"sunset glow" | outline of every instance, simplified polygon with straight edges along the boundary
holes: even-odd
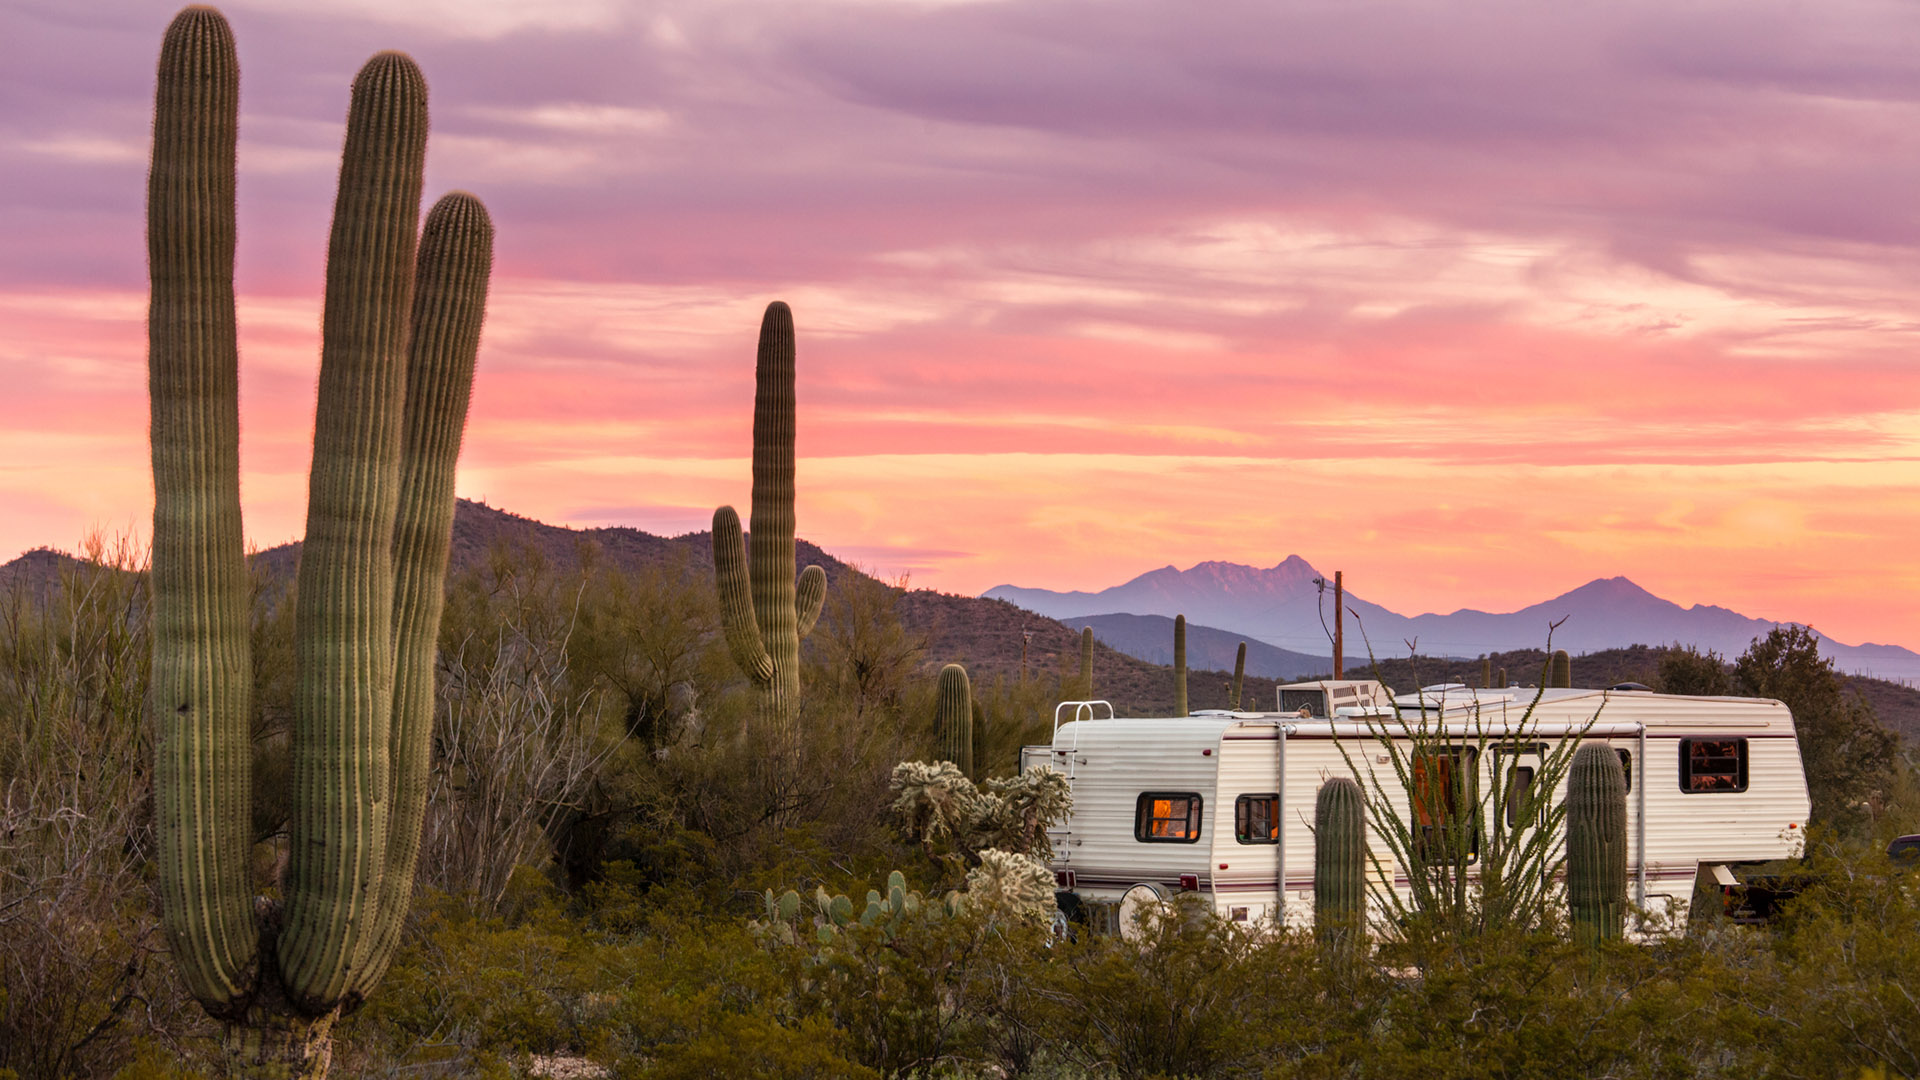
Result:
[[[1270,566],[1294,552],[1395,611],[1508,610],[1617,574],[1671,600],[1805,622],[1841,640],[1920,645],[1920,184],[1920,9],[1895,3],[1531,4],[928,2],[917,0],[527,4],[248,0],[227,5],[243,67],[239,262],[244,500],[252,543],[291,540],[303,522],[325,238],[348,80],[373,50],[401,47],[419,59],[434,92],[427,187],[477,192],[498,223],[498,260],[460,481],[460,494],[551,523],[700,531],[718,503],[748,500],[753,341],[766,302],[789,301],[799,330],[799,533],[847,560],[942,591],[976,593],[999,583],[1097,590],[1158,566],[1216,559]],[[146,437],[144,188],[154,57],[174,3],[11,4],[0,154],[0,562],[40,544],[72,549],[89,529],[142,531],[152,511]]]

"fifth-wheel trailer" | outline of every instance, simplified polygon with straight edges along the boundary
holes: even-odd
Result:
[[[1051,744],[1022,748],[1022,768],[1051,767],[1070,778],[1073,814],[1052,833],[1056,882],[1072,904],[1111,905],[1193,892],[1232,922],[1310,924],[1314,883],[1312,808],[1323,780],[1375,770],[1405,821],[1409,803],[1375,734],[1441,730],[1451,742],[1494,748],[1475,764],[1485,783],[1510,753],[1526,778],[1557,739],[1603,742],[1620,754],[1628,777],[1629,899],[1650,918],[1637,931],[1684,928],[1697,882],[1732,886],[1740,865],[1792,857],[1808,815],[1809,797],[1791,715],[1781,702],[1763,699],[1662,695],[1639,689],[1476,689],[1450,684],[1395,698],[1378,681],[1330,680],[1281,686],[1275,712],[1202,711],[1186,717],[1122,718],[1103,702],[1062,703]],[[1387,846],[1375,835],[1369,845],[1384,860]],[[1403,888],[1405,868],[1394,867]]]

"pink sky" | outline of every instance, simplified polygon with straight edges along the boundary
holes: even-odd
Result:
[[[1810,623],[1839,640],[1920,644],[1920,361],[1920,10],[1906,3],[1474,3],[814,0],[807,3],[253,0],[227,5],[243,63],[240,241],[244,485],[251,541],[274,545],[301,530],[324,243],[348,80],[371,51],[402,47],[420,60],[434,91],[428,189],[470,188],[493,209],[499,258],[460,485],[462,493],[548,522],[703,530],[716,503],[747,501],[752,348],[765,302],[789,300],[800,330],[800,532],[847,559],[942,590],[974,593],[999,583],[1099,589],[1155,567],[1217,558],[1268,566],[1295,552],[1394,610],[1511,609],[1617,573],[1671,599]],[[143,208],[153,58],[175,4],[26,0],[0,17],[0,560],[39,544],[72,548],[90,528],[142,530],[151,510],[145,432]]]

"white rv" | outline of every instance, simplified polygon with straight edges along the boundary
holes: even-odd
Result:
[[[1557,739],[1601,741],[1619,752],[1628,776],[1629,899],[1668,927],[1684,927],[1697,881],[1732,886],[1738,865],[1790,857],[1808,817],[1809,799],[1791,715],[1781,702],[1746,698],[1670,696],[1635,690],[1430,688],[1395,700],[1380,683],[1368,681],[1328,681],[1281,686],[1275,713],[1210,711],[1179,718],[1116,718],[1105,702],[1062,704],[1051,744],[1023,748],[1022,768],[1049,766],[1071,778],[1073,815],[1052,834],[1056,883],[1085,903],[1108,905],[1196,892],[1230,921],[1311,924],[1314,880],[1312,820],[1317,792],[1325,779],[1376,769],[1406,821],[1408,801],[1375,734],[1424,727],[1467,745],[1491,738],[1495,751],[1473,765],[1486,777],[1497,767],[1533,774],[1527,755],[1544,756]],[[1369,846],[1384,859],[1388,848],[1376,835]]]

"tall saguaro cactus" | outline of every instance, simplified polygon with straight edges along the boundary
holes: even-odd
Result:
[[[1315,885],[1314,889],[1316,933],[1325,948],[1343,954],[1364,935],[1367,849],[1365,830],[1365,796],[1357,782],[1347,777],[1334,777],[1322,784],[1316,800],[1314,834]]]
[[[974,712],[967,672],[961,664],[947,664],[942,668],[937,681],[935,722],[940,748],[940,760],[950,761],[969,777],[973,775]]]
[[[238,396],[232,281],[238,66],[230,30],[216,10],[190,6],[167,29],[158,70],[148,232],[152,280],[149,363],[155,503],[154,543],[156,782],[163,926],[190,991],[224,1022],[237,1071],[324,1076],[333,1020],[367,994],[390,962],[410,895],[426,794],[434,661],[453,514],[453,475],[468,403],[491,262],[492,226],[478,199],[456,192],[438,202],[416,244],[427,125],[425,84],[415,63],[398,52],[374,56],[354,80],[328,259],[319,403],[296,615],[293,824],[284,909],[253,898],[250,883],[247,596],[238,493]]]
[[[1080,659],[1079,682],[1081,700],[1093,700],[1093,676],[1094,634],[1091,626],[1083,627],[1080,645]]]
[[[1180,717],[1189,716],[1189,706],[1187,690],[1187,669],[1186,622],[1183,613],[1175,616],[1174,627],[1174,664],[1175,698],[1174,715]]]
[[[1569,767],[1566,803],[1567,841],[1567,885],[1570,914],[1576,938],[1587,941],[1619,938],[1623,934],[1627,884],[1626,784],[1623,767],[1616,751],[1601,743],[1589,743],[1578,747]]]
[[[1231,700],[1229,708],[1236,711],[1242,708],[1247,644],[1243,640],[1238,646],[1231,688]]]
[[[810,566],[795,579],[795,338],[791,312],[784,302],[774,301],[765,309],[758,342],[752,458],[751,533],[744,539],[737,511],[730,505],[716,509],[713,521],[713,553],[725,638],[734,659],[758,690],[762,734],[776,768],[796,744],[799,695],[800,642],[816,624],[825,598],[826,578],[820,566]]]

